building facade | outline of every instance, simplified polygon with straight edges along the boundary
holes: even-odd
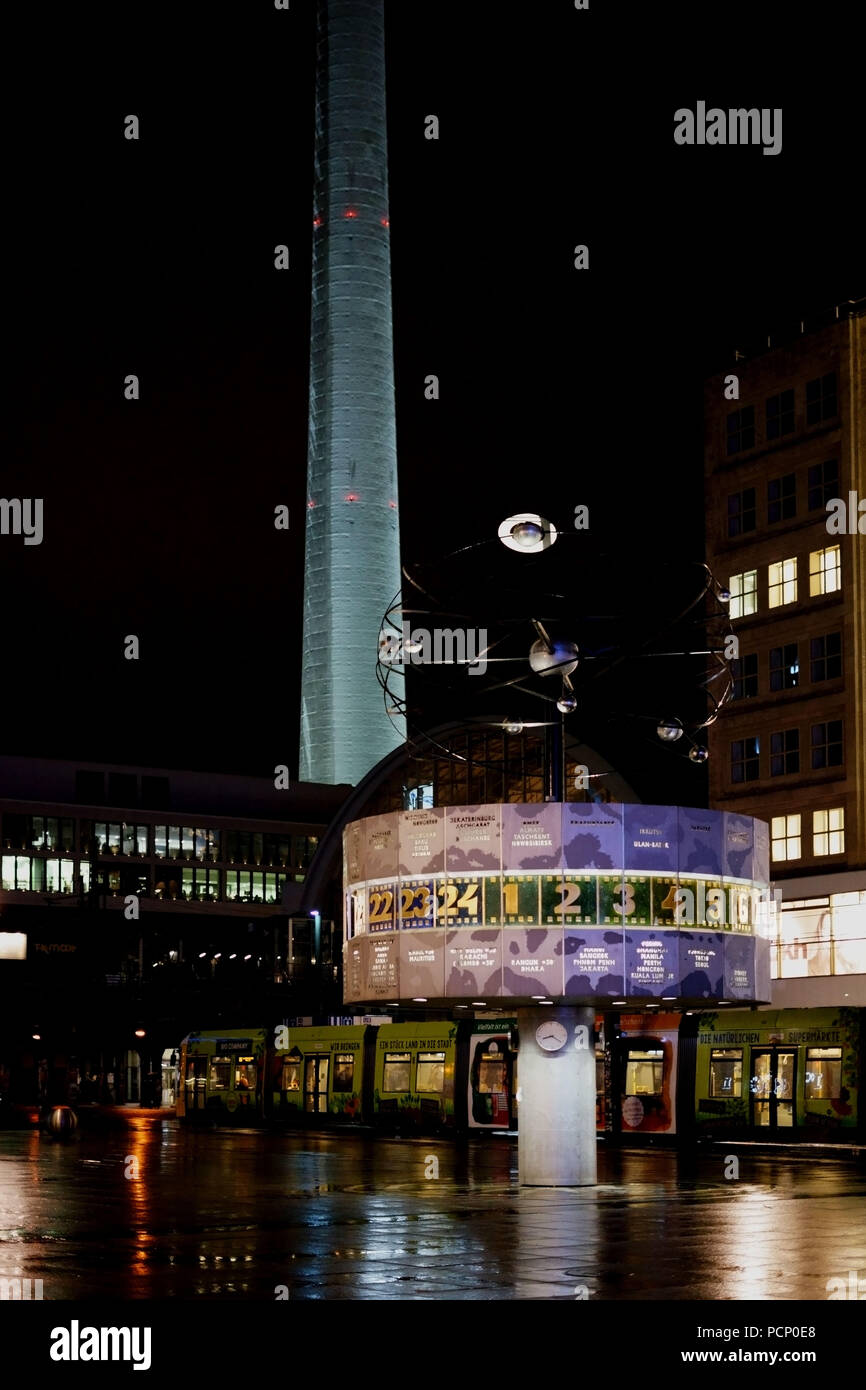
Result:
[[[349,788],[304,786],[279,791],[270,779],[6,757],[0,758],[0,988],[4,1004],[0,1032],[0,1086],[26,1102],[58,1097],[139,1102],[159,1098],[159,1061],[192,1028],[248,1015],[307,1013],[339,998],[335,966],[340,954],[330,918],[300,911],[304,882],[322,834]]]
[[[770,825],[772,878],[782,897],[773,928],[773,1001],[777,1006],[866,1004],[866,381],[863,300],[850,302],[753,355],[745,355],[705,384],[706,537],[708,566],[730,592],[730,612],[740,651],[733,664],[734,696],[709,731],[710,806],[760,817]]]

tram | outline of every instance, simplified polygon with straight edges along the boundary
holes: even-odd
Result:
[[[181,1045],[177,1114],[184,1121],[226,1124],[285,1123],[289,1124],[360,1123],[385,1128],[450,1131],[512,1129],[515,1118],[515,1019],[494,1019],[310,1028],[277,1027],[270,1036],[264,1029],[206,1031],[189,1035]]]
[[[363,1125],[406,1132],[514,1132],[519,1117],[519,1057],[516,1019],[502,1018],[368,1025],[207,1031],[191,1034],[182,1043],[176,1113],[185,1122],[226,1125]],[[824,1008],[804,1010],[739,1010],[710,1012],[621,1014],[615,1035],[605,1037],[603,1016],[596,1017],[596,1123],[598,1132],[641,1143],[712,1138],[830,1139],[853,1135],[859,1125],[859,1076],[863,1066],[861,1009]]]
[[[708,1012],[697,1016],[694,1096],[696,1130],[702,1135],[726,1137],[837,1139],[857,1129],[862,1010],[847,1008],[820,1008],[805,1010]]]

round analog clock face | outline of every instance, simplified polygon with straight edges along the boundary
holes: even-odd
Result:
[[[554,1052],[560,1050],[565,1044],[567,1040],[567,1032],[565,1026],[557,1021],[551,1020],[544,1022],[537,1027],[535,1036],[538,1044],[542,1049],[548,1052]]]

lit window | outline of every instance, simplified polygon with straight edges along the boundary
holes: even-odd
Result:
[[[505,1055],[501,1052],[494,1052],[490,1050],[482,1053],[479,1066],[477,1088],[479,1094],[505,1093],[507,1083],[507,1072]],[[604,1088],[602,1079],[602,1093]]]
[[[845,847],[844,824],[844,807],[813,812],[813,853],[817,856],[843,854]]]
[[[300,1088],[300,1063],[296,1060],[291,1060],[284,1059],[282,1068],[281,1085],[281,1091],[299,1092]]]
[[[841,720],[830,720],[813,725],[811,731],[812,769],[817,770],[832,766],[841,766],[843,762],[843,726]]]
[[[807,1049],[805,1083],[805,1100],[831,1100],[840,1098],[842,1075],[842,1047],[811,1047]]]
[[[731,783],[741,783],[745,781],[757,780],[759,776],[759,740],[753,737],[731,742]]]
[[[442,1093],[444,1089],[445,1052],[418,1052],[416,1090],[420,1093]]]
[[[830,901],[832,906],[834,947],[834,974],[866,974],[866,890],[854,891],[830,895]]]
[[[663,1049],[655,1049],[644,1051],[629,1049],[627,1057],[625,1092],[626,1096],[635,1095],[661,1095],[663,1087]]]
[[[791,729],[783,731],[772,733],[770,737],[770,776],[788,775],[799,772],[799,729]]]
[[[216,1056],[211,1059],[209,1071],[208,1090],[225,1090],[229,1088],[231,1069],[231,1058]]]
[[[770,609],[797,601],[797,559],[794,557],[768,566],[768,598]]]
[[[384,1060],[382,1089],[385,1093],[408,1092],[410,1075],[411,1053],[387,1053]]]
[[[729,612],[732,619],[749,615],[757,611],[757,570],[751,570],[740,574],[730,576],[728,586],[731,596]]]
[[[837,591],[841,588],[841,556],[839,544],[810,553],[810,596],[814,596]]]
[[[709,1097],[714,1098],[740,1098],[742,1094],[742,1049],[712,1049],[711,1054],[709,1078]]]
[[[775,862],[797,859],[801,854],[801,814],[791,814],[773,817],[771,823],[771,846],[772,858]]]

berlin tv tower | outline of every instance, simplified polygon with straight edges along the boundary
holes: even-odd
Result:
[[[381,621],[401,588],[390,268],[383,0],[319,0],[318,9],[311,350],[300,757],[301,780],[355,784],[406,736],[402,720],[388,717],[376,670]]]

